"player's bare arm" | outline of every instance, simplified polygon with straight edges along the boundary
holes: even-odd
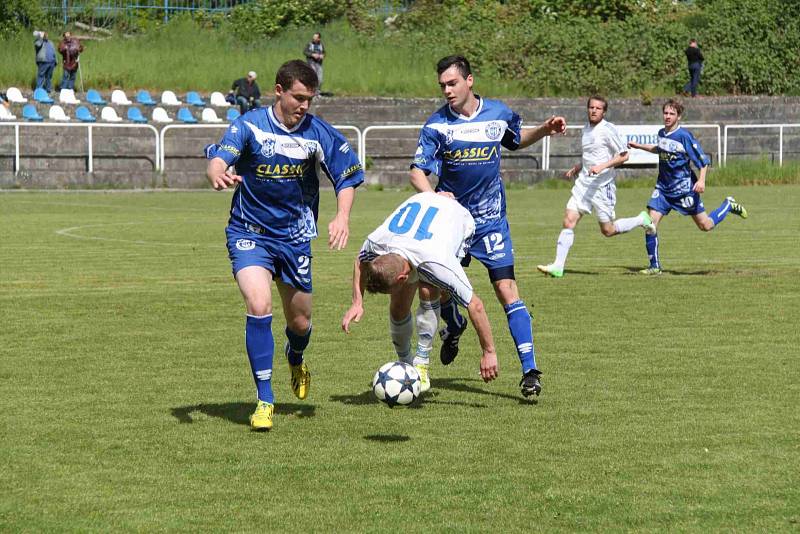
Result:
[[[628,148],[642,150],[647,151],[653,153],[657,153],[657,145],[653,144],[642,144],[634,142],[628,142]]]
[[[432,192],[434,191],[427,177],[423,171],[415,167],[410,170],[410,182],[412,186],[418,192]]]
[[[520,141],[519,148],[525,148],[547,136],[566,133],[567,124],[565,118],[560,116],[553,116],[535,128],[527,129],[523,129],[520,135]]]
[[[471,322],[476,330],[483,353],[480,364],[480,374],[482,379],[486,382],[493,380],[499,375],[496,351],[494,344],[489,320],[482,302],[474,293],[467,309]]]
[[[343,249],[347,243],[349,235],[349,215],[353,204],[355,191],[353,187],[349,187],[341,190],[337,196],[337,213],[333,220],[328,224],[329,238],[329,248],[339,250]]]
[[[215,157],[209,161],[207,168],[207,177],[212,186],[216,190],[222,190],[234,185],[242,181],[242,177],[228,170],[228,164],[221,158]]]
[[[358,257],[354,263],[352,289],[352,302],[351,306],[345,313],[343,317],[341,327],[346,333],[350,333],[349,327],[351,322],[359,322],[364,313],[363,304],[363,296],[365,287],[365,283],[363,273],[364,271]]]
[[[582,166],[579,162],[569,169],[564,173],[563,177],[567,179],[571,179],[575,177],[580,170]]]
[[[610,160],[603,163],[592,166],[589,170],[590,175],[595,175],[599,174],[608,168],[617,167],[625,163],[629,159],[629,155],[627,151],[619,154]]]
[[[693,189],[694,192],[701,194],[705,192],[705,188],[706,174],[709,166],[705,166],[700,169],[699,176],[696,183],[694,184]]]

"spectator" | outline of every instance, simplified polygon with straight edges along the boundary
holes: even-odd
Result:
[[[52,91],[52,77],[56,64],[56,53],[53,44],[48,40],[46,32],[40,31],[34,31],[33,35],[35,39],[34,45],[36,54],[37,71],[36,88],[42,88],[49,93]]]
[[[684,87],[683,94],[687,97],[690,93],[692,98],[697,96],[697,89],[700,82],[700,77],[703,67],[704,57],[699,47],[696,39],[691,39],[688,46],[684,52],[687,58],[689,75],[689,81]]]
[[[63,59],[62,63],[63,73],[61,84],[61,89],[69,89],[74,90],[75,80],[76,74],[79,67],[79,56],[84,48],[77,38],[73,37],[70,32],[64,32],[62,41],[59,43],[58,50]]]
[[[317,95],[319,95],[322,87],[323,79],[323,66],[322,66],[325,54],[324,47],[321,42],[321,34],[317,32],[313,34],[311,42],[309,42],[305,49],[304,54],[310,67],[314,70],[317,76],[319,83],[317,90]]]
[[[250,71],[245,78],[240,78],[233,82],[232,88],[229,94],[240,107],[241,115],[250,110],[260,107],[260,91],[256,81],[257,75],[255,71]]]

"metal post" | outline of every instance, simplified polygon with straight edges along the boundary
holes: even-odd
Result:
[[[779,166],[782,167],[783,161],[783,125],[781,125],[779,129]]]
[[[91,173],[93,172],[93,141],[92,132],[93,132],[91,123],[88,126],[88,172]]]
[[[62,0],[63,21],[65,26],[68,24],[68,0]]]
[[[14,169],[15,175],[19,173],[20,167],[20,158],[19,135],[19,124],[15,124],[15,167]]]
[[[169,18],[168,13],[169,4],[169,0],[164,0],[164,21],[165,25],[167,23]]]

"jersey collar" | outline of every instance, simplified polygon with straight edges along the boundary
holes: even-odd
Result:
[[[466,116],[456,112],[449,104],[447,105],[449,113],[459,119],[467,121],[470,121],[479,115],[482,110],[483,100],[480,96],[476,94],[475,96],[478,100],[478,105],[474,113],[470,116]]]
[[[285,126],[282,122],[278,120],[273,111],[273,106],[269,106],[267,109],[267,114],[269,118],[276,127],[288,133],[292,133],[298,130],[304,123],[308,118],[308,113],[291,129]]]

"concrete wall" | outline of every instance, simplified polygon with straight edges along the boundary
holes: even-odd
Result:
[[[163,187],[184,188],[207,187],[201,150],[204,145],[219,139],[224,128],[168,131],[165,138],[166,153],[164,173],[155,173],[154,149],[151,131],[116,128],[95,128],[93,132],[94,152],[94,173],[88,173],[86,128],[54,128],[20,127],[20,173],[14,173],[14,128],[0,124],[0,188],[159,188]],[[314,102],[312,112],[332,123],[353,125],[363,129],[372,125],[422,124],[441,103],[441,99],[335,98],[321,97]],[[800,97],[701,97],[686,100],[687,109],[682,120],[687,123],[743,124],[766,123],[800,123]],[[418,129],[372,132],[367,139],[368,182],[399,186],[407,183],[408,166],[415,150]],[[503,158],[503,177],[509,181],[533,182],[564,169],[580,160],[579,131],[571,131],[567,136],[551,141],[550,172],[542,171],[541,143],[517,153],[505,152]],[[553,114],[563,115],[571,125],[585,122],[585,99],[505,99],[506,103],[521,115],[527,124],[536,124]],[[778,140],[777,129],[734,131],[729,142],[729,161],[738,157],[764,157],[777,162]],[[661,99],[646,105],[634,99],[612,99],[609,104],[608,120],[621,124],[661,124]],[[800,158],[800,132],[800,128],[784,133],[784,160]],[[716,134],[699,129],[696,134],[714,162],[718,161]],[[623,176],[652,175],[652,169],[623,171]],[[344,132],[355,148],[355,134]],[[21,117],[21,106],[17,105],[11,111]],[[70,116],[74,116],[74,107],[64,106]],[[48,106],[40,106],[39,112],[46,116]],[[123,117],[127,109],[122,106],[116,111]],[[217,114],[224,117],[225,109],[217,109]],[[168,109],[173,117],[177,109]]]

